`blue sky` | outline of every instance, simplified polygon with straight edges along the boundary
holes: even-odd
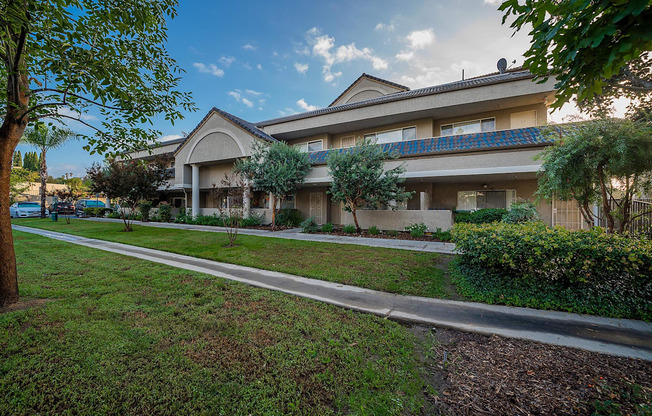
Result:
[[[503,57],[522,65],[522,54],[529,46],[525,32],[513,36],[509,28],[501,25],[501,13],[496,10],[498,2],[494,0],[392,1],[339,1],[319,2],[297,1],[249,1],[245,2],[181,0],[177,17],[169,22],[169,52],[186,71],[180,89],[191,92],[199,110],[173,126],[157,119],[157,128],[163,132],[163,139],[178,137],[194,128],[210,108],[215,106],[253,122],[327,106],[334,98],[363,72],[416,88],[459,80],[463,68],[467,77],[496,71],[496,60]],[[48,154],[50,175],[59,176],[66,172],[83,175],[87,166],[102,157],[91,156],[81,148],[84,143],[73,142]],[[70,125],[73,130],[84,131],[81,125]],[[21,152],[33,150],[21,145]]]

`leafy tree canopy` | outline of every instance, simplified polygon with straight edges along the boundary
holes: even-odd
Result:
[[[38,177],[37,173],[24,169],[20,168],[16,168],[11,170],[10,179],[10,203],[14,203],[17,196],[21,195],[25,191],[29,188],[29,183],[37,181]]]
[[[585,123],[551,133],[560,136],[555,144],[546,148],[540,157],[543,161],[539,179],[538,195],[547,199],[576,200],[587,224],[592,227],[595,217],[592,207],[595,204],[600,206],[609,231],[624,231],[635,218],[630,211],[631,201],[637,197],[649,196],[652,191],[652,126],[647,123],[618,119],[604,119]]]
[[[652,92],[652,75],[650,71],[650,58],[647,52],[652,49],[652,31],[649,26],[652,19],[652,6],[648,0],[591,0],[569,1],[545,0],[507,0],[498,9],[504,12],[503,23],[515,15],[511,27],[517,31],[527,28],[532,39],[530,48],[525,54],[525,66],[540,79],[545,80],[552,75],[557,81],[557,99],[552,107],[559,108],[577,94],[578,104],[592,108],[610,105],[614,97],[622,96],[644,99]],[[598,101],[593,100],[598,95]]]
[[[407,192],[399,185],[405,180],[401,176],[405,171],[405,165],[400,165],[392,169],[384,170],[384,164],[386,160],[396,158],[396,155],[386,152],[382,146],[367,141],[353,148],[340,151],[331,151],[327,159],[327,163],[332,182],[329,192],[333,201],[344,203],[344,209],[352,213],[357,231],[361,232],[356,213],[357,209],[365,205],[375,208],[388,204],[392,201],[397,203],[404,202],[412,196],[413,192]]]
[[[299,189],[305,178],[312,168],[308,155],[297,148],[278,141],[270,145],[258,141],[254,143],[251,158],[241,159],[236,162],[235,170],[250,180],[254,190],[271,193],[280,205],[285,198],[296,193]],[[276,215],[277,211],[276,207],[272,207],[272,225],[275,226]]]

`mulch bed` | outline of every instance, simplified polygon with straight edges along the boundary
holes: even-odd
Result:
[[[425,377],[437,392],[428,396],[428,414],[479,415],[545,415],[646,414],[639,405],[647,405],[648,413],[652,408],[652,363],[644,361],[611,356],[577,349],[543,344],[536,342],[467,333],[446,329],[433,329],[415,325],[412,330],[422,340],[435,339],[434,345],[423,352]]]
[[[382,232],[379,234],[374,235],[370,234],[363,230],[361,234],[355,233],[353,234],[345,233],[340,229],[334,229],[331,233],[321,232],[317,232],[313,234],[337,235],[339,236],[354,237],[358,237],[373,238],[399,240],[426,241],[442,241],[434,238],[428,234],[422,237],[413,237],[409,232],[399,231],[396,236],[389,235]]]

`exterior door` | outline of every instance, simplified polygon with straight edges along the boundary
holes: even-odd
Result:
[[[311,192],[310,195],[310,217],[314,217],[318,224],[323,224],[323,193],[319,192]]]
[[[552,226],[562,226],[568,229],[587,229],[588,227],[582,216],[581,212],[576,201],[561,201],[552,199]]]

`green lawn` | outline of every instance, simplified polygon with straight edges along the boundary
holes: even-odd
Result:
[[[22,301],[48,300],[37,306],[0,313],[0,414],[17,415],[50,414],[156,414],[293,415],[352,414],[365,415],[420,414],[425,384],[420,380],[416,338],[409,330],[394,322],[283,294],[98,250],[91,249],[15,231],[15,237]],[[49,228],[76,230],[88,235],[103,233],[104,238],[139,242],[152,247],[165,243],[165,248],[205,240],[190,251],[206,257],[224,240],[220,235],[139,228],[130,235],[117,233],[118,225],[77,222],[68,228],[55,223]],[[249,251],[258,246],[279,264],[293,258],[282,250],[309,250],[288,242],[243,238],[244,246],[236,250],[250,263],[258,258]],[[403,262],[411,259],[427,270],[426,260],[406,253]],[[310,272],[315,273],[325,267],[323,261]],[[230,259],[228,251],[215,257]],[[38,226],[51,223],[34,221]],[[324,252],[334,247],[319,248]]]
[[[53,222],[48,219],[21,219],[12,221],[16,224],[161,250],[213,260],[270,270],[400,294],[442,298],[458,298],[444,271],[448,256],[429,253],[361,246],[280,239],[245,235],[238,236],[237,247],[224,247],[228,240],[225,233],[220,233],[149,227],[136,225],[133,232],[125,233],[121,223],[96,222],[73,219],[71,225],[63,221]]]

